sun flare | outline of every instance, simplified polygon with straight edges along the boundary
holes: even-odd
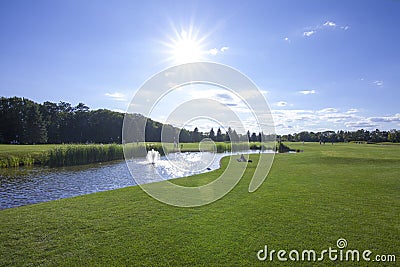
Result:
[[[182,30],[180,34],[177,34],[175,38],[171,39],[171,43],[167,45],[170,49],[170,53],[171,55],[169,59],[174,62],[178,64],[193,62],[199,61],[204,59],[204,53],[202,45],[202,39],[198,39],[196,34],[193,35],[191,31],[189,33],[183,30]]]

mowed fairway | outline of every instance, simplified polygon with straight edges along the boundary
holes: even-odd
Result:
[[[197,208],[177,208],[163,204],[146,195],[138,186],[34,205],[0,211],[0,266],[19,265],[135,265],[152,266],[169,265],[232,266],[277,265],[279,260],[260,262],[255,254],[267,244],[269,249],[289,251],[293,249],[300,251],[313,249],[318,252],[331,247],[336,250],[336,240],[344,237],[348,243],[347,249],[371,250],[374,254],[394,254],[398,263],[400,259],[400,146],[341,144],[330,145],[289,143],[290,148],[303,149],[303,153],[277,155],[270,173],[263,185],[255,193],[248,193],[247,189],[258,159],[257,155],[250,156],[253,160],[239,184],[228,194],[217,202]],[[219,176],[221,169],[210,173],[179,179],[176,183],[191,185],[202,184]],[[310,264],[331,265],[371,265],[371,262],[331,262],[326,255],[324,262],[287,262],[282,264],[291,265]]]

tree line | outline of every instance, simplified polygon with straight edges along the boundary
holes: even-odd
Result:
[[[40,104],[25,98],[13,97],[9,98],[1,97],[0,102],[0,143],[19,143],[23,144],[44,143],[117,143],[121,142],[121,130],[123,118],[123,114],[105,109],[91,110],[81,102],[76,107],[66,102],[53,103],[48,101]]]
[[[124,115],[128,126],[125,130],[130,133],[124,137],[126,142],[134,142],[140,140],[145,140],[149,142],[161,142],[162,130],[168,140],[162,139],[168,142],[199,142],[205,138],[209,138],[217,142],[239,142],[244,141],[259,142],[263,140],[272,140],[273,136],[248,131],[244,134],[240,134],[230,127],[226,130],[219,128],[214,130],[213,128],[208,132],[200,132],[196,126],[192,131],[185,129],[180,129],[171,125],[165,125],[161,123],[147,118],[140,114],[126,114],[105,109],[92,110],[82,102],[73,107],[70,103],[64,102],[54,103],[47,101],[41,104],[25,98],[15,97],[0,97],[0,143],[17,143],[21,144],[50,143],[122,143],[122,128],[124,121]],[[357,131],[344,131],[306,132],[277,136],[278,140],[285,141],[324,142],[345,142],[354,141],[377,142],[400,142],[400,131],[395,130],[385,131],[367,131],[362,129]]]
[[[261,141],[262,133],[255,133],[239,134],[229,127],[225,133],[220,127],[215,132],[213,128],[208,132],[200,132],[196,126],[193,130],[180,129],[171,125],[166,125],[145,117],[140,114],[126,114],[105,109],[92,110],[83,103],[73,106],[69,103],[61,101],[57,103],[46,101],[42,105],[26,98],[14,97],[1,97],[0,102],[0,143],[31,144],[40,144],[51,143],[55,144],[66,143],[122,143],[122,128],[124,121],[124,115],[128,126],[126,130],[128,133],[125,142],[133,142],[144,139],[149,142],[160,142],[163,130],[168,142],[199,142],[205,138],[209,138],[216,142],[233,141]]]
[[[400,143],[400,131],[395,129],[388,131],[381,131],[378,129],[371,131],[360,129],[356,131],[345,131],[341,130],[336,132],[335,131],[313,132],[304,131],[299,133],[290,134],[279,136],[281,141],[298,142],[358,142],[367,142],[372,143],[387,142]]]

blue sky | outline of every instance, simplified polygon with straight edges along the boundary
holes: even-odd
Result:
[[[317,131],[324,130],[391,129],[400,127],[400,112],[398,102],[400,98],[400,15],[400,1],[388,0],[367,1],[151,1],[37,1],[0,1],[0,95],[26,97],[38,102],[51,101],[55,102],[64,101],[76,104],[81,101],[93,109],[102,108],[125,111],[136,90],[151,76],[177,63],[173,51],[179,38],[192,32],[192,40],[197,42],[202,51],[202,59],[232,66],[251,78],[264,94],[271,108],[278,133],[291,133],[303,130]]]

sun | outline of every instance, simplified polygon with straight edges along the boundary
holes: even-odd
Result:
[[[178,34],[177,32],[175,38],[170,38],[170,43],[167,45],[170,51],[168,52],[170,55],[169,60],[175,63],[179,64],[200,61],[203,59],[206,52],[203,49],[203,38],[197,38],[197,34],[195,34],[191,31],[187,32],[183,30]]]
[[[198,43],[194,40],[187,38],[183,38],[179,40],[176,43],[172,52],[176,62],[180,63],[184,63],[188,62],[197,61],[202,58],[201,57],[201,49]]]

